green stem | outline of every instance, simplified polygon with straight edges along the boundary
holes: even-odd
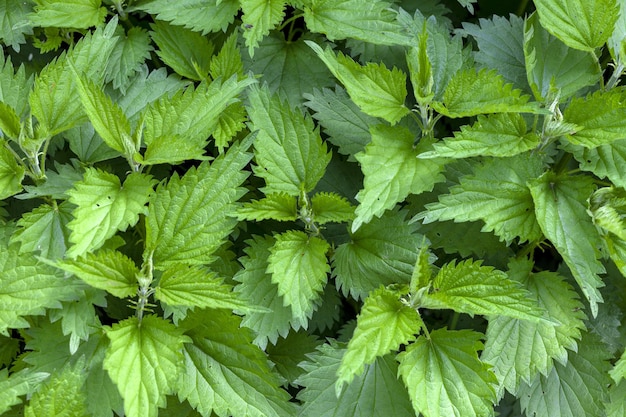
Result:
[[[621,77],[624,72],[625,68],[624,64],[620,63],[618,63],[606,84],[605,89],[609,90],[615,87],[619,82]]]
[[[455,311],[452,316],[450,320],[449,327],[450,330],[455,330],[458,324],[459,316],[460,318],[460,313]]]

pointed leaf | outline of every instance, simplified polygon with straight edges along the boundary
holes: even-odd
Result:
[[[266,180],[267,187],[260,189],[267,194],[271,192],[284,192],[288,194],[298,196],[301,191],[311,191],[319,181],[323,175],[331,156],[321,138],[319,132],[315,127],[311,118],[302,114],[301,110],[293,110],[289,104],[270,94],[267,88],[252,88],[249,95],[250,105],[248,113],[254,129],[260,131],[254,143],[257,166],[255,173]]]
[[[254,56],[254,50],[262,39],[284,19],[286,2],[283,0],[240,0],[243,13],[242,19],[244,31],[243,35],[246,40],[246,44],[250,56]]]
[[[137,223],[140,214],[148,214],[145,206],[153,192],[152,187],[156,181],[146,174],[136,173],[131,173],[122,184],[116,175],[94,168],[88,168],[85,172],[83,181],[75,183],[73,189],[68,191],[69,201],[78,207],[72,212],[74,219],[67,225],[71,231],[70,240],[74,245],[68,251],[68,257],[75,257],[98,248],[119,230],[123,231]]]
[[[398,349],[401,345],[405,345],[415,340],[415,335],[419,333],[424,325],[417,311],[401,302],[400,294],[382,287],[377,290],[371,292],[365,300],[357,319],[357,324],[337,372],[336,388],[338,393],[346,383],[350,384],[354,377],[362,373],[365,365],[371,365],[376,358]]]
[[[20,45],[25,43],[25,35],[32,35],[32,25],[28,17],[30,11],[31,13],[33,5],[30,3],[18,2],[11,0],[2,0],[0,3],[0,15],[4,17],[0,22],[0,40],[6,45],[12,47],[15,52],[20,52]]]
[[[476,314],[489,315],[500,315],[537,322],[543,317],[544,310],[538,306],[532,295],[517,282],[509,279],[504,272],[495,269],[489,266],[482,266],[480,261],[467,260],[457,264],[454,261],[443,266],[432,282],[432,290],[423,296],[421,305],[426,308],[447,308],[472,315]]]
[[[120,252],[108,249],[104,249],[94,253],[89,253],[74,260],[70,259],[57,261],[54,265],[59,268],[65,271],[73,274],[91,286],[97,288],[105,290],[118,298],[125,298],[134,295],[137,290],[137,277],[139,270],[134,261]]]
[[[597,48],[603,46],[610,36],[619,13],[619,9],[615,0],[537,0],[535,3],[542,25],[555,36],[572,48],[588,51],[593,51]]]
[[[444,93],[442,102],[433,102],[432,107],[438,112],[448,117],[457,118],[490,113],[509,112],[536,113],[541,112],[536,102],[528,102],[530,96],[522,94],[521,90],[516,89],[510,84],[506,84],[502,76],[493,71],[483,70],[477,71],[471,69],[458,72],[449,82]]]
[[[343,197],[334,193],[316,193],[311,199],[312,208],[315,216],[314,219],[317,224],[324,224],[328,222],[345,222],[354,219],[354,207]]]
[[[22,187],[21,183],[24,177],[25,173],[24,167],[18,164],[13,153],[7,149],[8,144],[2,139],[0,139],[0,201],[16,194],[21,191]]]
[[[20,119],[15,110],[9,105],[5,103],[0,101],[0,133],[5,137],[13,139],[16,142],[20,134],[21,128],[21,124]]]
[[[397,364],[390,355],[377,358],[371,365],[366,365],[363,373],[357,377],[337,396],[334,387],[337,373],[345,348],[332,340],[330,344],[324,344],[318,347],[318,351],[308,355],[308,360],[300,365],[306,372],[295,382],[305,388],[297,394],[297,398],[304,403],[299,413],[300,417],[373,417],[378,416],[415,417],[406,390],[398,378]]]
[[[415,219],[423,219],[424,223],[430,223],[436,221],[454,220],[458,222],[481,220],[485,222],[482,231],[491,231],[508,243],[519,237],[520,241],[533,241],[541,238],[542,234],[534,212],[534,203],[526,183],[541,174],[543,167],[542,160],[529,154],[508,158],[489,159],[474,168],[474,175],[462,176],[459,184],[450,188],[450,194],[439,195],[439,202],[426,204],[427,211],[419,214]]]
[[[626,176],[624,173],[623,167],[626,162],[626,139],[620,139],[598,147],[592,148],[570,144],[567,144],[563,147],[573,154],[574,158],[579,162],[580,169],[586,171],[590,171],[600,178],[609,178],[613,184],[622,188],[626,187]]]
[[[156,189],[155,197],[150,203],[146,220],[146,254],[153,253],[156,268],[166,268],[176,263],[181,263],[190,265],[209,264],[214,259],[213,254],[220,246],[238,222],[232,216],[236,210],[235,202],[246,192],[240,186],[249,173],[242,170],[250,160],[251,155],[245,151],[250,145],[250,138],[243,143],[232,146],[226,154],[215,159],[212,164],[203,161],[197,168],[192,168],[182,177],[172,176],[167,184],[162,184]]]
[[[140,27],[131,27],[124,36],[120,38],[113,51],[107,65],[107,77],[106,81],[112,81],[113,87],[125,93],[133,75],[140,70],[144,62],[150,57],[150,53],[153,49],[149,35],[147,31]]]
[[[29,15],[30,20],[34,26],[49,27],[58,27],[84,29],[101,24],[106,16],[106,8],[101,7],[101,0],[36,0],[37,4],[34,9],[35,13]]]
[[[71,219],[70,208],[70,204],[51,205],[47,204],[43,204],[32,211],[24,214],[17,224],[18,228],[11,237],[12,241],[18,241],[21,243],[19,253],[32,252],[38,251],[41,256],[48,259],[55,260],[63,257],[68,245],[68,233],[67,224]]]
[[[297,217],[297,202],[295,197],[284,193],[277,194],[269,194],[265,197],[259,200],[254,200],[244,203],[237,211],[237,219],[242,220],[259,221],[268,219],[272,219],[280,221],[295,221]]]
[[[174,265],[163,273],[155,292],[155,298],[170,305],[206,308],[221,308],[246,310],[246,303],[238,299],[231,286],[227,284],[215,273],[199,266]]]
[[[310,317],[315,308],[316,303],[325,284],[330,270],[326,257],[326,252],[331,248],[327,242],[317,237],[311,236],[299,231],[289,231],[276,236],[276,241],[270,252],[267,271],[272,274],[272,282],[278,286],[278,293],[284,300],[285,305],[291,306],[293,316],[301,320],[305,320]]]
[[[392,124],[396,123],[411,111],[404,104],[407,95],[406,84],[406,75],[396,68],[390,70],[383,64],[369,63],[363,67],[341,52],[336,55],[328,46],[324,51],[319,45],[307,40],[308,45],[312,48],[333,74],[345,87],[352,100],[360,107],[363,112],[372,116],[383,118]]]
[[[493,384],[497,382],[494,374],[489,370],[489,366],[478,359],[477,351],[482,349],[481,338],[482,334],[468,330],[453,331],[445,329],[438,329],[430,333],[430,339],[421,336],[403,352],[397,356],[400,363],[399,372],[408,390],[415,412],[420,413],[425,417],[476,417],[493,415],[493,404],[496,399]]]
[[[580,176],[559,176],[549,171],[535,180],[529,181],[529,187],[535,203],[536,216],[544,234],[552,243],[563,258],[590,304],[592,315],[596,317],[598,310],[597,303],[604,300],[598,289],[604,285],[598,274],[605,273],[605,269],[599,260],[599,250],[602,246],[598,232],[588,214],[586,201],[591,194],[594,188],[591,178]]]
[[[24,411],[24,417],[78,417],[88,415],[86,395],[82,389],[86,379],[84,364],[84,360],[80,360],[76,365],[71,367],[67,366],[54,375],[40,387],[38,391],[31,397],[29,402]]]
[[[403,126],[392,127],[383,125],[377,125],[371,128],[372,142],[366,146],[365,151],[356,155],[356,159],[361,163],[361,168],[365,176],[363,190],[359,191],[357,198],[361,204],[355,210],[356,218],[352,225],[352,232],[356,231],[362,224],[367,223],[375,216],[380,217],[385,211],[394,207],[397,203],[402,201],[410,194],[419,194],[426,191],[431,191],[436,183],[444,179],[442,173],[444,163],[444,159],[417,159],[418,154],[432,149],[424,139],[414,147],[415,135]]]
[[[597,190],[589,197],[589,213],[591,214],[594,224],[611,233],[622,240],[626,240],[626,223],[623,221],[626,213],[626,192],[623,188],[609,187],[605,187]]]
[[[48,373],[38,372],[32,372],[29,370],[24,370],[13,373],[9,376],[7,367],[0,370],[0,413],[4,414],[13,406],[21,403],[20,397],[30,393],[34,392],[36,387],[41,381],[46,379],[49,375]]]
[[[124,320],[114,325],[105,332],[110,342],[103,364],[124,399],[124,411],[128,417],[157,417],[159,408],[166,406],[166,395],[173,393],[183,359],[183,344],[190,340],[182,334],[182,330],[169,322],[156,316],[148,315],[140,322],[135,317]]]
[[[184,355],[184,370],[181,374],[177,384],[178,398],[185,399],[204,416],[213,413],[220,417],[236,416],[247,417],[259,416],[276,417],[290,417],[296,415],[295,408],[289,401],[289,395],[279,387],[278,379],[269,367],[265,353],[251,343],[252,335],[248,328],[240,327],[240,319],[223,310],[216,310],[187,319],[183,325],[191,328],[187,333],[194,343],[185,346]]]

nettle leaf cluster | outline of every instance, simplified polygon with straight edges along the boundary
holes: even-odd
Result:
[[[514,2],[500,15],[473,0],[31,0],[0,0],[0,276],[0,414],[10,416],[355,416],[564,416],[626,416],[626,334],[621,328],[626,307],[626,89],[619,84],[626,69],[626,0],[542,0]]]

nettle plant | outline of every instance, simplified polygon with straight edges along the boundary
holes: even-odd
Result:
[[[474,1],[286,0],[1,1],[0,37],[4,45],[0,79],[0,414],[35,416],[419,416],[626,416],[626,335],[621,329],[626,302],[626,90],[618,84],[626,66],[626,4],[624,0],[538,0],[510,5],[516,14],[474,16]]]

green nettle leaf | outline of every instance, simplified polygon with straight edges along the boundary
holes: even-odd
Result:
[[[431,256],[428,245],[426,244],[427,240],[424,236],[411,276],[411,280],[409,284],[409,293],[414,296],[418,296],[418,290],[428,287],[432,279],[433,273],[433,269],[431,266]]]
[[[418,155],[432,149],[429,141],[423,139],[414,147],[416,136],[404,126],[395,126],[377,125],[371,128],[372,139],[363,152],[356,155],[356,159],[360,162],[364,177],[363,190],[359,191],[356,198],[360,203],[355,212],[356,217],[352,225],[352,232],[358,230],[361,225],[369,222],[374,216],[379,217],[387,210],[393,208],[397,203],[402,201],[410,194],[419,194],[426,191],[431,191],[436,183],[444,180],[443,173],[445,159],[419,159]]]
[[[305,94],[306,106],[315,112],[313,116],[319,123],[325,133],[329,136],[328,140],[334,145],[338,147],[338,153],[349,155],[352,160],[354,155],[362,151],[371,139],[370,127],[380,123],[377,119],[362,112],[341,87],[336,86],[335,90],[325,88],[321,90],[314,90],[312,94]]]
[[[46,308],[57,308],[61,306],[60,302],[75,299],[79,286],[77,281],[64,277],[60,271],[39,261],[32,254],[19,254],[17,245],[6,246],[6,241],[1,241],[0,246],[0,287],[2,291],[0,295],[0,334],[7,335],[7,328],[24,328],[30,325],[22,316],[35,315],[43,315]]]
[[[500,386],[497,397],[503,397],[503,388],[516,395],[522,381],[532,381],[540,371],[545,376],[552,368],[554,359],[563,364],[567,363],[567,349],[577,351],[577,342],[585,328],[583,306],[573,288],[558,274],[546,271],[535,273],[530,272],[534,264],[527,261],[517,261],[510,264],[508,274],[511,279],[519,282],[537,298],[539,304],[547,313],[547,321],[534,322],[502,316],[490,317],[486,335],[485,348],[481,356],[482,360],[493,365],[492,369],[498,378]]]
[[[307,325],[307,320],[303,320],[293,317],[291,307],[285,304],[282,297],[278,294],[278,287],[271,281],[271,275],[267,273],[268,265],[268,259],[271,254],[270,249],[275,244],[275,239],[271,237],[261,237],[256,236],[246,242],[248,246],[244,250],[246,255],[238,259],[244,268],[237,272],[233,279],[240,283],[235,287],[235,291],[240,294],[240,298],[247,300],[247,304],[254,308],[246,311],[242,321],[242,325],[253,330],[257,334],[253,342],[265,350],[269,339],[271,343],[276,344],[279,336],[287,337],[290,328],[297,330]]]
[[[242,18],[244,33],[243,35],[246,40],[246,44],[250,56],[254,56],[254,50],[262,39],[283,20],[285,12],[286,0],[242,0],[240,1],[243,14]]]
[[[626,187],[626,177],[623,168],[626,163],[626,139],[620,139],[594,148],[590,148],[566,143],[563,147],[573,154],[574,158],[579,162],[579,166],[581,170],[592,172],[600,178],[609,178],[613,184],[622,188]]]
[[[615,364],[614,368],[610,372],[611,377],[618,383],[622,380],[626,378],[626,352],[624,352],[620,358]]]
[[[527,415],[569,417],[600,415],[604,415],[604,403],[608,392],[607,388],[610,384],[608,373],[610,367],[608,360],[611,356],[607,351],[605,345],[598,340],[593,334],[587,333],[579,343],[577,352],[568,352],[568,361],[566,366],[557,362],[547,376],[539,375],[529,384],[523,383],[520,389],[519,394],[521,408]]]
[[[330,222],[345,222],[354,219],[354,207],[343,197],[337,194],[322,192],[314,195],[311,199],[311,203],[314,215],[314,219],[317,224],[324,224]]]
[[[0,40],[6,45],[12,47],[15,52],[20,52],[20,45],[25,43],[25,35],[32,35],[32,25],[28,16],[32,9],[32,4],[26,2],[22,2],[11,0],[2,0],[0,3],[0,15],[4,17],[0,22]]]
[[[410,37],[405,34],[402,27],[396,20],[396,13],[390,9],[390,2],[378,0],[371,1],[357,0],[306,0],[304,10],[304,18],[308,29],[313,32],[324,33],[329,40],[339,40],[349,38],[386,45],[410,45]]]
[[[192,265],[209,264],[214,258],[213,254],[221,245],[237,224],[237,220],[232,216],[236,209],[235,202],[247,191],[239,185],[249,176],[243,169],[248,164],[252,155],[246,151],[252,139],[250,137],[242,143],[235,144],[223,155],[215,159],[213,163],[203,162],[196,168],[190,168],[182,178],[174,174],[167,184],[161,183],[157,188],[154,198],[149,205],[146,221],[146,236],[145,255],[153,256],[156,268],[166,268],[177,263]]]
[[[118,251],[108,249],[104,249],[94,253],[89,253],[76,259],[69,259],[57,261],[54,265],[58,268],[73,274],[94,288],[102,289],[119,298],[123,298],[131,296],[135,294],[138,286],[136,277],[140,272],[134,261]]]
[[[524,94],[518,89],[514,89],[513,84],[506,84],[502,76],[494,70],[479,70],[469,69],[459,71],[448,83],[442,98],[442,102],[434,101],[430,104],[436,111],[446,116],[454,118],[473,116],[480,114],[508,112],[537,113],[541,111],[537,103],[528,101],[531,97]]]
[[[604,285],[598,274],[605,273],[605,268],[598,259],[602,243],[599,234],[587,212],[587,206],[586,201],[593,191],[594,185],[590,177],[576,176],[559,176],[549,170],[539,178],[529,181],[529,186],[535,205],[535,211],[537,219],[545,236],[551,241],[563,258],[590,304],[592,315],[596,317],[598,310],[597,303],[604,301],[598,289]]]
[[[158,20],[171,22],[174,25],[181,25],[194,31],[201,32],[203,35],[209,32],[226,31],[229,24],[233,22],[240,6],[238,0],[180,0],[174,3],[169,0],[151,0],[146,3],[137,5],[136,7],[151,14],[156,14]]]
[[[69,201],[77,206],[72,213],[75,218],[67,226],[71,230],[70,241],[75,244],[66,252],[69,257],[75,257],[98,248],[118,231],[124,231],[130,226],[134,226],[139,219],[140,214],[149,214],[146,204],[153,193],[153,187],[156,182],[148,174],[134,173],[129,174],[122,185],[116,175],[94,168],[88,168],[85,172],[83,181],[75,183],[74,188],[68,191]]]
[[[440,157],[466,158],[477,156],[486,156],[507,157],[516,155],[534,149],[539,146],[541,139],[534,131],[528,132],[528,127],[522,115],[518,113],[501,113],[487,116],[479,115],[477,121],[472,125],[462,126],[460,131],[454,133],[454,138],[444,138],[443,142],[433,143],[434,151],[421,154],[419,158]]]
[[[434,84],[434,79],[432,71],[432,67],[428,53],[428,36],[427,25],[424,25],[424,29],[422,34],[418,36],[418,46],[410,48],[406,54],[406,59],[408,66],[415,99],[420,106],[428,105],[432,100],[434,96],[433,86]]]
[[[267,272],[272,273],[272,282],[278,286],[278,293],[283,299],[285,304],[291,307],[293,316],[304,322],[312,315],[328,277],[330,270],[326,256],[330,246],[326,241],[299,231],[289,231],[275,236],[276,241],[270,250]]]
[[[626,402],[623,400],[626,395],[626,382],[623,381],[617,384],[613,384],[609,389],[609,394],[610,398],[609,402],[606,407],[607,417],[621,417],[626,416]]]
[[[255,173],[266,181],[267,186],[260,189],[267,194],[283,192],[298,197],[302,191],[307,192],[312,190],[322,177],[331,157],[326,145],[322,140],[318,129],[315,128],[312,119],[298,110],[292,109],[287,102],[282,101],[279,97],[270,95],[268,88],[252,88],[249,94],[250,106],[248,110],[253,129],[260,131],[254,142],[256,162]]]
[[[283,193],[277,194],[269,194],[265,197],[259,200],[254,200],[244,203],[237,211],[236,215],[239,220],[259,221],[269,219],[281,221],[295,221],[297,218],[297,201],[294,196]]]
[[[296,379],[304,373],[304,369],[298,365],[307,359],[307,355],[315,351],[321,343],[316,335],[310,334],[304,330],[294,331],[289,333],[286,338],[280,338],[275,345],[268,345],[266,351],[270,360],[275,366],[278,373],[288,381],[290,385],[295,386]]]
[[[566,135],[567,140],[575,144],[590,148],[611,143],[617,140],[626,138],[626,89],[620,87],[607,91],[598,91],[583,98],[574,98],[564,112],[564,121],[584,127],[574,134]]]
[[[466,260],[458,264],[454,261],[443,266],[431,282],[431,290],[421,298],[420,307],[436,309],[445,308],[468,314],[498,315],[537,322],[543,317],[544,310],[540,308],[530,292],[522,287],[519,283],[508,278],[506,274],[489,266],[483,266],[481,261]]]
[[[24,214],[17,224],[18,228],[11,237],[11,241],[18,241],[21,243],[19,253],[33,252],[38,251],[40,255],[45,258],[54,260],[62,258],[68,246],[68,234],[67,224],[71,219],[71,206],[65,202],[59,205],[53,204],[44,204],[36,208],[32,211]]]
[[[483,346],[480,340],[483,334],[468,330],[455,331],[444,329],[438,329],[430,333],[430,337],[421,336],[403,352],[398,355],[400,365],[398,370],[408,390],[415,412],[426,417],[476,417],[493,415],[493,405],[496,400],[494,385],[498,382],[487,364],[480,361],[477,353]]]
[[[110,343],[104,359],[103,365],[124,399],[124,411],[128,417],[157,417],[158,409],[166,406],[166,396],[174,392],[183,361],[183,344],[191,340],[183,334],[183,330],[163,319],[153,315],[143,316],[141,323],[136,317],[123,320],[105,331]]]
[[[240,318],[222,310],[202,312],[185,320],[182,325],[191,329],[187,332],[194,344],[186,344],[184,350],[184,367],[177,384],[178,397],[186,400],[202,415],[209,415],[213,412],[220,417],[236,416],[247,417],[265,416],[270,417],[290,417],[296,415],[295,405],[289,402],[289,395],[279,387],[279,380],[269,367],[266,354],[252,343],[252,332],[241,325]]]
[[[536,0],[535,5],[542,24],[548,31],[572,48],[587,51],[592,51],[604,45],[610,36],[619,14],[619,8],[616,0]]]
[[[0,131],[2,135],[11,139],[16,142],[20,134],[21,128],[21,124],[20,119],[15,110],[9,105],[3,102],[0,102]]]
[[[406,389],[398,378],[397,364],[390,355],[379,357],[371,364],[365,365],[363,373],[355,377],[351,383],[337,396],[334,387],[341,360],[345,353],[345,347],[331,340],[329,344],[324,344],[318,347],[316,352],[307,355],[308,360],[299,365],[305,372],[296,381],[297,385],[305,386],[303,390],[299,392],[297,398],[304,403],[299,413],[300,417],[371,417],[378,416],[415,417]]]
[[[215,80],[220,77],[223,79],[228,79],[234,75],[236,75],[240,78],[244,78],[244,70],[241,52],[238,46],[238,32],[234,31],[224,42],[218,54],[212,57],[210,64],[210,77]]]
[[[120,90],[125,93],[133,75],[140,70],[144,62],[150,57],[150,53],[153,49],[148,32],[142,28],[138,27],[131,27],[124,36],[121,36],[116,45],[107,64],[107,77],[106,81],[112,81],[113,87]]]
[[[482,231],[492,231],[508,244],[518,237],[522,241],[534,241],[541,238],[542,232],[534,212],[534,202],[526,183],[543,172],[543,161],[529,153],[509,158],[497,158],[489,159],[474,168],[474,174],[461,177],[459,184],[450,188],[450,194],[439,195],[439,202],[426,204],[427,211],[419,214],[415,219],[423,219],[424,224],[436,221],[453,220],[459,222],[482,220],[486,223]]]
[[[163,273],[155,292],[155,298],[169,305],[205,308],[221,308],[246,310],[246,303],[238,299],[237,295],[232,290],[232,286],[227,284],[215,273],[201,266],[174,265]]]
[[[107,12],[106,8],[101,6],[101,0],[35,0],[34,13],[29,15],[30,20],[34,26],[49,27],[59,27],[83,29],[99,25],[103,22]]]
[[[21,183],[25,174],[25,170],[23,166],[19,165],[13,153],[6,147],[11,146],[1,138],[0,141],[0,201],[20,192],[22,189]]]
[[[424,325],[416,309],[404,304],[400,299],[400,293],[382,287],[370,293],[365,300],[357,319],[356,327],[348,345],[337,373],[336,389],[339,394],[346,383],[350,384],[354,377],[362,373],[365,365],[373,363],[376,358],[398,349],[400,345],[414,341],[416,336]]]
[[[79,360],[76,365],[71,367],[67,366],[54,375],[34,394],[25,408],[24,413],[24,417],[78,417],[88,415],[86,395],[82,389],[86,379],[84,364],[85,360]]]
[[[0,58],[0,101],[6,105],[14,109],[18,116],[22,117],[26,111],[28,106],[28,97],[33,85],[34,78],[31,74],[27,79],[24,64],[20,65],[16,71],[11,61],[10,56]],[[18,10],[24,4],[19,2],[19,5],[10,4],[11,11]],[[7,13],[4,20],[0,22],[0,26],[5,23],[11,18],[11,13]],[[14,27],[11,31],[18,34],[18,29]],[[14,0],[7,0],[12,3]],[[0,2],[0,7],[2,7],[2,2]]]
[[[0,370],[0,413],[5,413],[13,406],[21,403],[20,397],[34,391],[36,386],[42,381],[48,378],[49,374],[42,372],[33,372],[29,370],[23,370],[13,373],[9,376],[7,367]]]
[[[365,113],[375,117],[380,117],[393,124],[396,123],[411,111],[404,104],[407,95],[406,82],[406,74],[396,68],[389,70],[384,64],[368,63],[362,66],[347,56],[340,52],[336,55],[329,46],[324,50],[318,45],[311,41],[305,42],[310,46],[338,80],[344,85],[351,98],[361,109]]]
[[[597,190],[589,197],[589,210],[595,224],[605,230],[614,234],[622,240],[626,240],[626,224],[624,220],[626,216],[626,192],[623,188],[605,187]]]
[[[554,88],[558,89],[559,99],[564,100],[583,88],[597,84],[601,80],[602,74],[598,60],[593,54],[575,49],[570,48],[552,35],[541,26],[537,15],[533,14],[526,20],[524,28],[524,38],[523,53],[525,58],[527,79],[537,100],[554,99],[550,97]],[[563,62],[573,63],[571,65],[563,65]]]
[[[363,299],[370,292],[382,285],[388,285],[396,283],[409,283],[423,237],[415,233],[418,227],[414,224],[410,225],[406,222],[406,212],[393,210],[385,213],[379,218],[375,218],[350,235],[351,240],[338,246],[333,257],[333,273],[337,285],[344,295],[350,295],[356,299]]]
[[[171,25],[162,21],[157,21],[150,25],[152,31],[150,35],[158,47],[157,53],[162,60],[177,73],[192,80],[200,81],[204,80],[208,77],[210,61],[213,54],[214,48],[213,44],[205,37],[198,33],[182,27]]]

